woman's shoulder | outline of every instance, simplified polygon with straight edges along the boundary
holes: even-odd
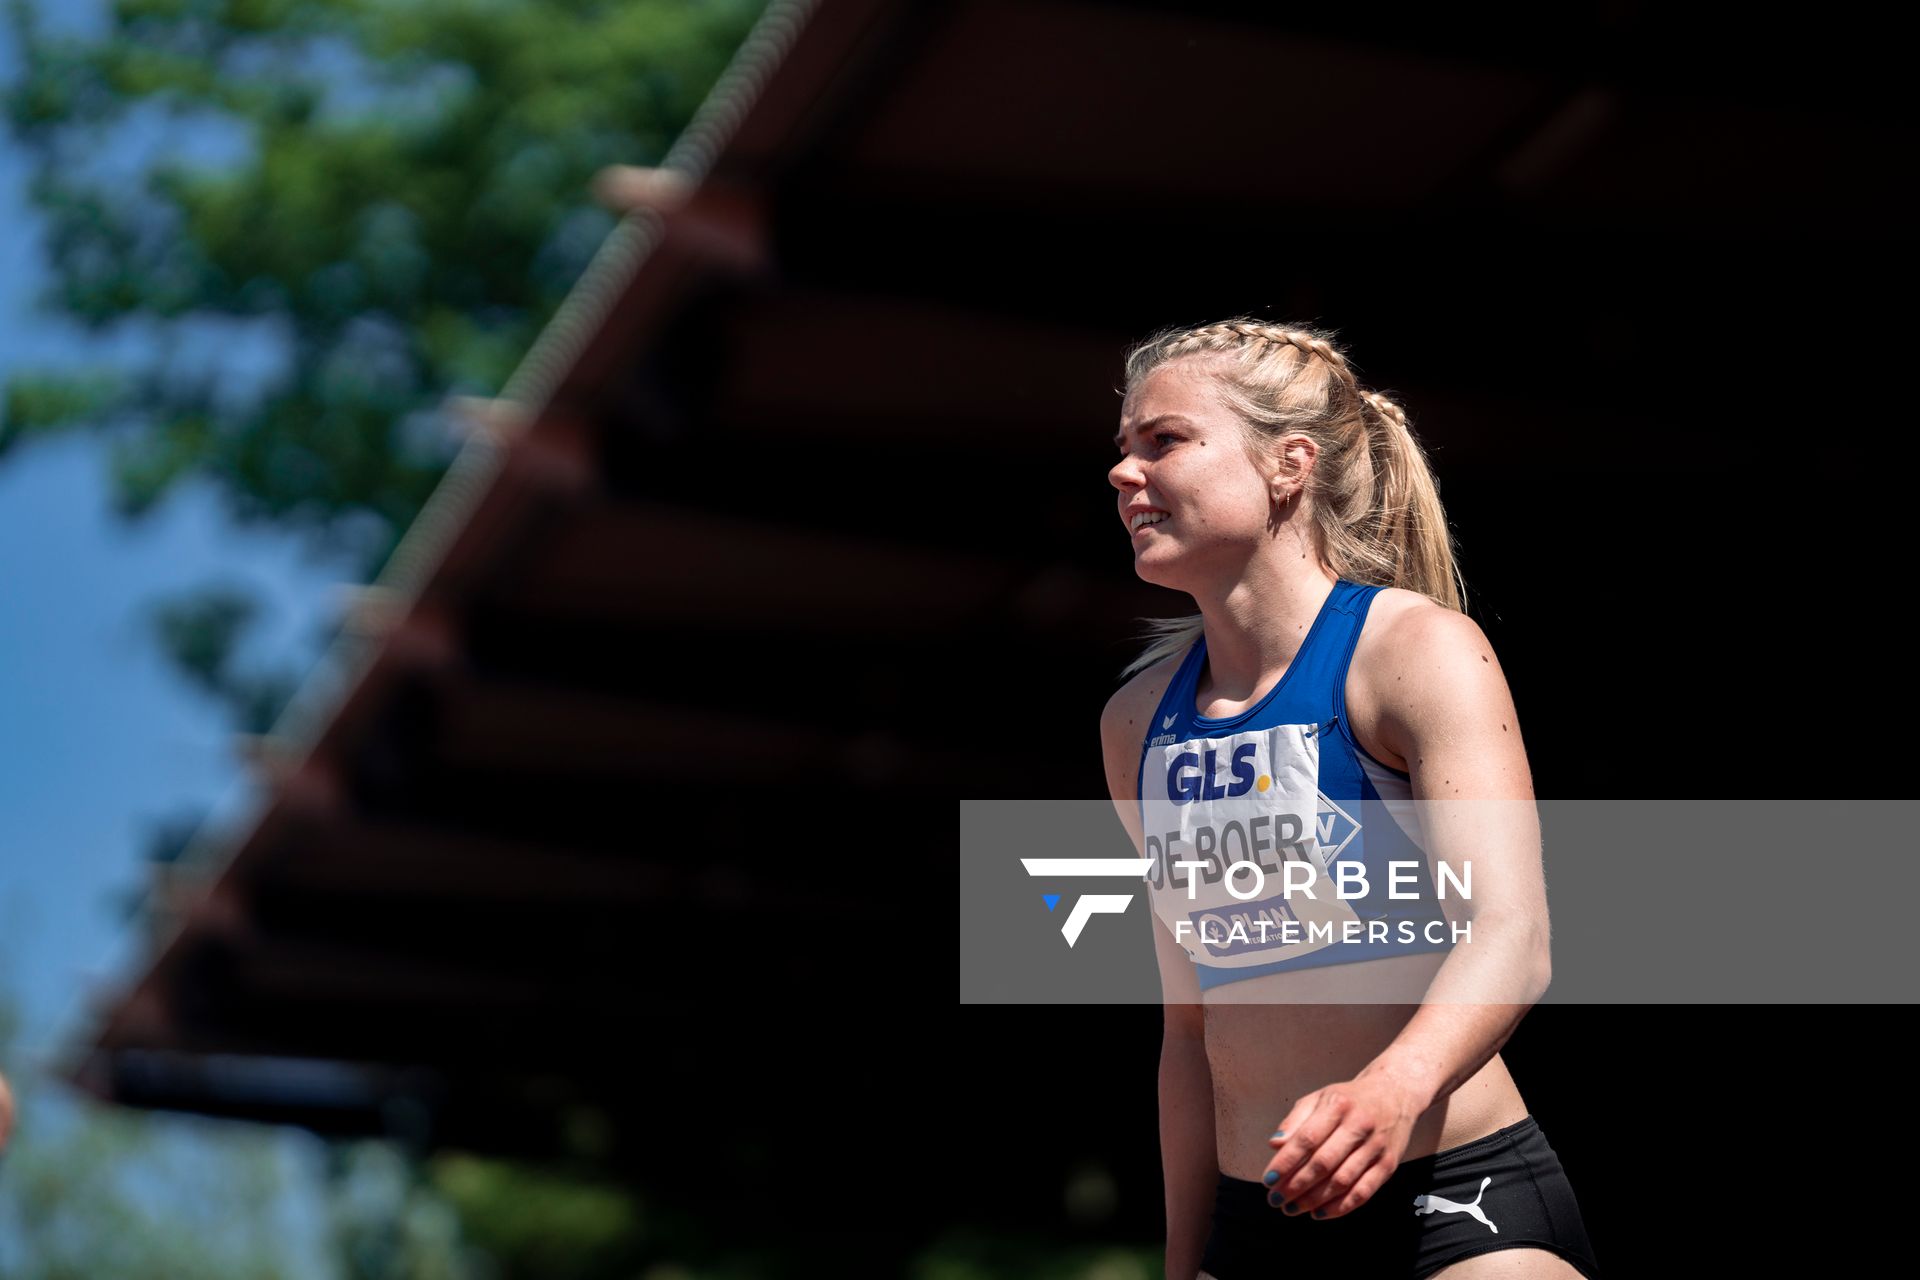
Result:
[[[1464,613],[1440,604],[1422,593],[1404,588],[1386,587],[1378,591],[1369,607],[1361,641],[1361,647],[1370,647],[1377,652],[1397,655],[1404,651],[1418,652],[1422,645],[1438,644],[1451,649],[1461,644],[1485,643],[1485,637],[1478,625]]]
[[[1486,634],[1473,619],[1416,591],[1387,587],[1376,594],[1354,652],[1345,694],[1357,720],[1380,728],[1382,740],[1393,738],[1389,728],[1425,703],[1462,699],[1492,702],[1492,695],[1506,680]]]
[[[1459,678],[1470,664],[1499,670],[1490,642],[1478,624],[1465,613],[1445,606],[1418,591],[1390,587],[1379,590],[1369,609],[1353,656],[1354,675],[1376,684],[1384,696],[1410,692],[1433,681]]]
[[[1169,685],[1177,673],[1188,651],[1184,646],[1180,651],[1166,656],[1132,674],[1110,697],[1102,713],[1103,727],[1117,721],[1122,728],[1133,721],[1144,725],[1145,718],[1155,710]]]
[[[1101,714],[1101,729],[1104,742],[1110,754],[1124,757],[1128,751],[1137,751],[1145,741],[1147,724],[1156,711],[1168,687],[1178,672],[1188,649],[1184,648],[1135,672],[1110,696]]]

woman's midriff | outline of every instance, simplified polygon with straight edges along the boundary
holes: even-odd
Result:
[[[1360,964],[1300,970],[1227,984],[1203,993],[1206,1049],[1211,1070],[1217,1155],[1222,1173],[1257,1182],[1274,1153],[1267,1140],[1300,1096],[1334,1083],[1353,1079],[1399,1035],[1418,1009],[1421,998],[1446,956],[1442,954],[1385,958]],[[1416,1122],[1401,1162],[1459,1146],[1525,1118],[1528,1109],[1498,1053],[1461,1087],[1431,1107]],[[1384,1001],[1399,996],[1405,1003],[1338,1004],[1321,1002],[1357,990],[1352,984],[1363,972],[1367,997]]]

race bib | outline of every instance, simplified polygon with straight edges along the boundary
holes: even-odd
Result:
[[[1142,775],[1144,845],[1151,864],[1146,878],[1154,908],[1178,944],[1199,964],[1228,968],[1265,965],[1321,950],[1339,941],[1356,912],[1338,894],[1341,853],[1360,831],[1354,817],[1319,792],[1320,725],[1285,725],[1149,748]],[[1348,892],[1358,894],[1364,883],[1355,877]]]

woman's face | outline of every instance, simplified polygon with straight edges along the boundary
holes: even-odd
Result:
[[[1267,536],[1272,504],[1269,478],[1248,455],[1239,421],[1217,398],[1205,361],[1185,357],[1163,364],[1142,380],[1124,404],[1116,445],[1121,458],[1108,474],[1118,493],[1119,516],[1133,549],[1137,574],[1146,581],[1190,591],[1221,578],[1235,579]],[[1138,523],[1141,511],[1160,513],[1155,523]]]

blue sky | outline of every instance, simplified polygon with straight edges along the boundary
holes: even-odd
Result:
[[[76,1112],[66,1092],[36,1087],[34,1073],[86,1030],[90,999],[113,994],[142,969],[145,943],[120,917],[116,899],[143,883],[146,837],[157,823],[184,813],[245,814],[255,795],[233,751],[227,713],[170,672],[145,619],[155,600],[216,582],[237,584],[267,604],[246,651],[275,664],[311,669],[348,567],[312,557],[298,537],[233,525],[217,493],[203,483],[184,487],[143,520],[128,524],[110,511],[106,441],[92,435],[37,440],[0,457],[0,985],[17,1003],[24,1023],[9,1065],[24,1105],[5,1171],[19,1176],[35,1145],[57,1144]],[[278,1193],[272,1218],[223,1235],[272,1240],[291,1276],[328,1276],[317,1140],[301,1134],[155,1113],[146,1127],[154,1146],[124,1175],[152,1209],[229,1203],[233,1137],[267,1137]],[[48,277],[38,221],[26,198],[27,159],[0,126],[0,386],[18,369],[154,356],[155,334],[138,327],[96,338],[35,306]],[[167,359],[217,360],[242,382],[272,373],[273,344],[214,325],[195,331]],[[209,126],[181,134],[149,120],[98,161],[131,165],[151,147],[182,145],[217,154],[233,137]],[[52,29],[82,32],[100,23],[100,0],[36,0]],[[13,1200],[0,1176],[0,1264],[11,1261]],[[0,29],[0,81],[17,74],[17,54]]]
[[[248,802],[247,785],[233,754],[225,714],[169,672],[143,620],[144,610],[160,595],[216,579],[244,582],[277,603],[263,640],[309,664],[317,646],[301,633],[321,624],[341,571],[307,564],[294,541],[233,529],[206,490],[179,493],[142,526],[124,527],[108,512],[103,452],[97,440],[69,438],[31,445],[0,462],[0,816],[0,937],[10,985],[24,1002],[30,1043],[46,1044],[85,992],[138,956],[137,940],[115,917],[113,893],[140,883],[144,834],[158,821],[182,811]],[[0,311],[0,349],[21,317]]]
[[[144,882],[142,849],[153,826],[173,816],[204,811],[230,815],[252,802],[252,787],[235,758],[226,714],[168,669],[146,620],[156,599],[213,582],[237,584],[270,604],[248,651],[309,666],[319,653],[319,633],[347,567],[310,560],[298,540],[233,526],[208,486],[183,488],[143,521],[129,524],[110,512],[104,441],[75,434],[27,444],[0,459],[0,978],[23,1005],[27,1048],[44,1051],[73,1027],[85,994],[124,981],[144,955],[140,938],[119,919],[117,900]],[[64,350],[23,296],[21,274],[0,275],[0,381],[12,366],[68,358],[84,341],[71,335]],[[0,217],[20,228],[17,157],[0,150]],[[39,330],[31,342],[14,340],[30,328]]]
[[[320,635],[349,567],[311,558],[298,537],[233,525],[209,485],[186,487],[141,522],[126,523],[110,511],[105,440],[71,436],[29,443],[0,458],[0,979],[23,1002],[27,1047],[44,1051],[74,1029],[86,994],[129,975],[142,957],[139,939],[118,920],[113,899],[141,882],[145,833],[171,815],[211,808],[230,814],[252,802],[223,711],[169,671],[144,618],[155,600],[216,581],[235,583],[270,603],[248,652],[307,670],[320,655]],[[34,306],[47,277],[38,222],[26,199],[27,162],[9,136],[0,136],[0,384],[17,368],[139,356],[152,350],[153,333],[135,328],[98,340]],[[235,334],[211,328],[190,338],[173,358],[206,360],[215,350],[232,351]],[[242,342],[235,377],[259,377],[271,363],[267,346]],[[98,5],[61,6],[58,28],[83,29],[97,21]],[[18,59],[0,36],[0,75],[12,78]],[[151,137],[131,139],[129,151],[153,145]]]

